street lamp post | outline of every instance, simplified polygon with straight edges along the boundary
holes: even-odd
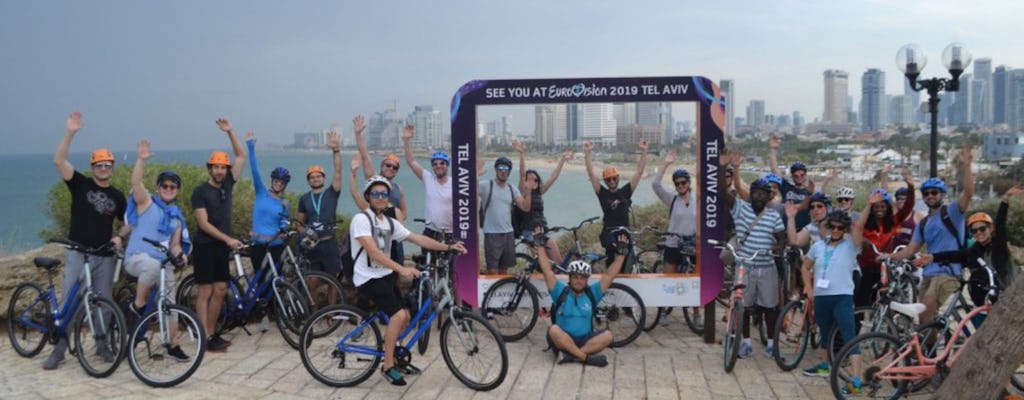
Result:
[[[960,43],[952,43],[945,48],[942,57],[943,63],[951,75],[951,79],[941,78],[934,78],[919,80],[918,77],[927,63],[927,57],[917,44],[909,44],[901,47],[896,56],[896,64],[908,80],[911,88],[915,91],[925,90],[929,94],[928,105],[928,111],[931,115],[930,158],[930,177],[937,177],[938,125],[938,105],[940,101],[938,95],[940,91],[955,92],[959,90],[959,77],[972,61],[972,54]]]

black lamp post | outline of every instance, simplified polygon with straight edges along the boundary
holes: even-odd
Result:
[[[896,63],[898,67],[906,76],[912,89],[916,91],[926,90],[929,96],[928,103],[928,111],[931,115],[930,158],[930,177],[937,177],[938,119],[938,104],[940,100],[938,96],[940,91],[955,92],[959,90],[959,77],[970,64],[972,60],[972,54],[960,43],[952,43],[945,48],[942,57],[943,63],[950,73],[951,78],[934,78],[918,80],[919,75],[927,63],[927,57],[917,44],[909,44],[901,47],[896,56]]]

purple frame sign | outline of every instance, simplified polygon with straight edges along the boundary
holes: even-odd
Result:
[[[727,208],[718,183],[719,153],[724,148],[725,102],[718,86],[706,77],[635,77],[631,78],[533,79],[529,80],[474,80],[463,85],[453,96],[451,107],[451,143],[453,155],[453,232],[455,239],[464,242],[470,253],[456,258],[455,267],[459,297],[478,307],[480,296],[478,286],[480,266],[480,232],[478,227],[477,166],[477,106],[500,105],[660,102],[693,102],[697,107],[698,158],[699,184],[694,188],[698,205],[698,248],[697,265],[700,278],[691,277],[692,282],[672,281],[678,274],[662,275],[658,282],[641,277],[616,279],[634,288],[644,299],[646,306],[679,305],[698,305],[659,303],[658,296],[681,294],[688,291],[692,294],[688,303],[696,302],[699,283],[699,304],[706,304],[716,297],[723,285],[723,270],[718,250],[709,244],[707,239],[725,240]]]

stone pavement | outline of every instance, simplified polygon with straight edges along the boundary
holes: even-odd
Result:
[[[225,336],[235,342],[226,353],[207,353],[197,373],[177,387],[166,389],[150,388],[136,378],[125,360],[111,377],[104,379],[89,378],[72,356],[56,371],[45,371],[39,366],[51,350],[49,346],[33,359],[22,358],[13,351],[5,335],[0,350],[0,399],[134,399],[138,398],[207,399],[241,398],[246,399],[542,399],[831,399],[832,395],[825,379],[804,377],[798,370],[782,373],[755,343],[756,356],[751,359],[740,359],[731,375],[723,371],[721,346],[705,344],[686,327],[678,311],[669,315],[671,322],[642,335],[632,344],[623,348],[606,350],[611,365],[604,368],[586,367],[577,364],[557,366],[551,353],[541,351],[546,347],[543,333],[550,323],[542,319],[527,338],[507,345],[510,358],[509,373],[501,386],[490,392],[473,392],[452,376],[440,355],[436,331],[425,356],[414,356],[413,363],[424,370],[423,375],[407,377],[408,387],[391,386],[376,373],[359,387],[335,389],[317,382],[304,368],[297,352],[288,347],[273,326],[266,333],[259,333],[258,324],[250,324],[253,337],[237,330]],[[804,364],[813,362],[805,357]]]

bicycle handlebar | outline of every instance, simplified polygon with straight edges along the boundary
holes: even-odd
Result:
[[[765,254],[773,257],[776,255],[769,249],[761,249],[757,250],[749,257],[741,257],[736,254],[736,251],[732,244],[727,242],[724,243],[714,239],[708,239],[708,243],[711,244],[717,248],[723,249],[727,249],[733,252],[736,259],[740,261],[747,262],[751,261],[760,255]]]
[[[48,240],[49,243],[54,243],[62,245],[69,249],[96,256],[106,256],[113,251],[113,243],[108,242],[98,247],[87,247],[83,245],[66,238],[57,238],[55,239]]]
[[[561,226],[552,227],[548,228],[548,232],[569,231],[575,232],[582,228],[582,227],[595,221],[601,218],[599,217],[593,217],[586,219],[579,223],[579,224],[572,228]]]
[[[166,255],[165,260],[160,264],[163,265],[169,262],[176,267],[179,268],[184,266],[184,261],[182,258],[183,253],[176,256],[171,254],[171,250],[160,242],[150,238],[143,237],[142,240],[155,248]]]

